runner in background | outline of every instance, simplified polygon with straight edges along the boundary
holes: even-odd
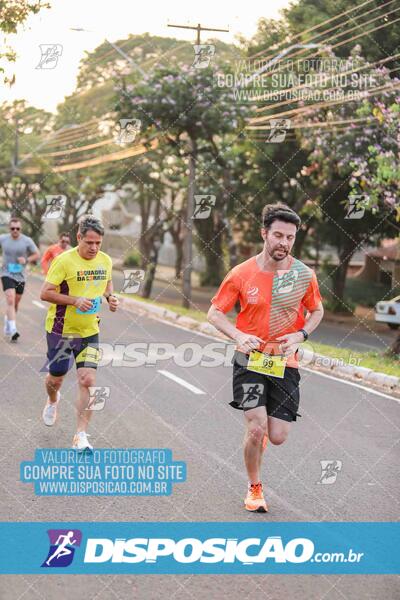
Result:
[[[292,424],[298,417],[300,375],[298,369],[297,351],[299,346],[319,324],[324,314],[316,277],[312,269],[290,255],[301,221],[299,216],[285,204],[279,203],[274,205],[267,205],[263,208],[261,235],[264,242],[263,252],[236,266],[227,274],[215,296],[208,314],[209,322],[237,343],[233,363],[233,400],[230,404],[234,408],[243,410],[246,424],[244,447],[244,457],[249,483],[244,507],[249,511],[266,512],[268,508],[264,498],[260,472],[262,456],[268,437],[272,444],[280,445],[286,441]],[[233,308],[239,299],[241,308],[234,326],[225,314]],[[309,313],[306,320],[305,311]]]
[[[63,252],[71,248],[70,241],[70,235],[64,232],[60,234],[58,242],[48,247],[44,253],[41,260],[42,271],[46,275],[48,272],[50,265],[54,258]]]
[[[15,217],[10,220],[9,227],[10,233],[0,235],[0,248],[2,249],[3,259],[1,274],[2,284],[6,299],[6,314],[4,318],[4,335],[9,338],[11,342],[16,342],[21,335],[17,330],[16,315],[25,287],[25,268],[28,263],[35,263],[39,258],[39,251],[36,245],[32,239],[22,233],[21,221]]]

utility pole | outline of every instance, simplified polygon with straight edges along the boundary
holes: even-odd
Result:
[[[196,184],[196,171],[197,149],[196,140],[189,137],[189,144],[188,160],[189,164],[189,179],[187,205],[186,213],[185,234],[183,249],[184,263],[182,271],[182,288],[183,298],[182,305],[186,308],[190,308],[191,298],[191,279],[193,255],[193,218],[195,202]],[[196,44],[201,45],[201,31],[228,32],[230,31],[227,29],[207,28],[198,23],[197,26],[181,25],[168,24],[168,27],[196,30]]]
[[[200,40],[201,38],[201,32],[203,31],[224,32],[229,32],[229,30],[227,29],[222,29],[212,28],[202,27],[200,23],[199,22],[196,26],[180,25],[168,24],[168,27],[170,27],[188,29],[194,30],[197,32],[196,39],[196,43],[198,46],[201,42]]]

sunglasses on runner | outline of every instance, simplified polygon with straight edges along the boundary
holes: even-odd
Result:
[[[13,231],[18,231],[22,229],[19,227],[11,227],[10,230]]]

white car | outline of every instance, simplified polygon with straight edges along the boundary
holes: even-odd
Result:
[[[391,329],[396,329],[400,327],[400,295],[388,301],[380,301],[376,304],[375,309],[375,320],[379,322],[383,322],[388,324]]]

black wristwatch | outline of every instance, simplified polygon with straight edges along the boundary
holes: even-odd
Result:
[[[109,302],[109,298],[112,296],[113,296],[115,295],[111,293],[107,295],[104,295],[105,299],[106,297],[107,302]]]
[[[299,332],[301,332],[303,334],[304,340],[305,342],[308,339],[309,335],[305,329],[300,329]]]

